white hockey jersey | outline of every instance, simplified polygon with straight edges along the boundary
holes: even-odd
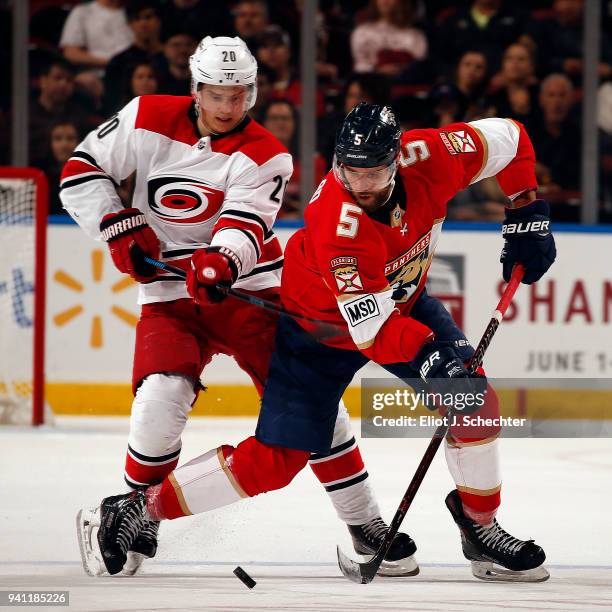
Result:
[[[210,245],[227,247],[236,253],[241,262],[240,275],[234,287],[250,290],[258,290],[279,286],[282,266],[282,249],[271,229],[281,204],[284,191],[293,171],[291,156],[282,144],[263,127],[247,117],[231,132],[216,136],[200,137],[197,127],[192,97],[151,95],[135,98],[118,113],[86,137],[66,163],[62,172],[60,196],[64,207],[81,227],[93,238],[100,240],[99,224],[104,215],[124,208],[114,186],[136,171],[136,178],[132,206],[141,210],[160,241],[163,260],[185,269],[194,250]],[[155,280],[140,285],[139,304],[187,298],[185,282],[175,275],[161,273]]]

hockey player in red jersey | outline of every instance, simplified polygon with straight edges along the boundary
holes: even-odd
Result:
[[[523,126],[510,120],[494,118],[401,134],[391,108],[363,104],[356,107],[345,120],[338,137],[333,168],[316,191],[305,213],[305,226],[288,241],[282,287],[282,300],[287,308],[343,327],[348,332],[319,342],[304,324],[284,317],[280,322],[256,433],[236,447],[221,446],[176,469],[160,484],[130,495],[110,497],[103,501],[114,520],[99,537],[102,550],[114,559],[121,558],[125,547],[119,535],[139,530],[148,518],[170,519],[219,507],[240,499],[285,486],[307,462],[311,452],[326,454],[331,444],[338,401],[356,371],[371,359],[400,378],[423,379],[432,387],[456,379],[478,390],[487,386],[483,371],[471,376],[464,365],[474,351],[441,303],[426,293],[425,281],[446,212],[446,202],[459,190],[480,179],[495,176],[509,198],[503,230],[505,242],[501,260],[506,281],[517,262],[525,267],[524,283],[535,283],[553,263],[557,252],[549,229],[548,204],[535,198],[534,151]],[[500,502],[501,480],[498,457],[498,427],[481,428],[475,432],[453,424],[445,448],[448,466],[456,485],[445,501],[460,530],[464,555],[471,560],[474,576],[485,579],[532,581],[545,580],[544,551],[532,541],[521,541],[502,529],[494,518]],[[489,387],[480,415],[491,418],[500,414],[495,392]],[[220,454],[224,459],[224,472],[217,469]],[[359,541],[361,534],[355,529],[352,536]]]
[[[278,302],[282,259],[281,246],[271,230],[292,170],[291,156],[276,138],[246,115],[256,99],[257,63],[239,38],[206,37],[190,60],[193,97],[139,96],[85,139],[77,148],[63,170],[60,194],[65,208],[90,236],[106,241],[116,267],[139,282],[139,302],[143,309],[137,326],[133,376],[134,401],[132,406],[124,480],[133,489],[161,482],[178,464],[183,429],[200,387],[200,374],[216,353],[232,355],[262,393],[274,344],[277,315],[222,294],[214,288],[218,282]],[[312,469],[324,485],[342,521],[376,531],[386,529],[368,481],[368,476],[352,433],[347,411],[342,404],[335,420],[333,452],[312,457]],[[130,545],[125,573],[134,573],[143,559],[156,554],[158,522],[149,521]],[[399,534],[390,571],[401,574],[412,571],[414,543],[404,534]],[[188,270],[188,283],[173,274],[163,274],[143,260],[145,254]],[[137,172],[131,207],[124,208],[115,188],[118,182]],[[81,510],[79,518],[81,544],[86,547],[99,514]],[[88,566],[88,551],[83,547],[85,569],[97,574],[103,566]]]

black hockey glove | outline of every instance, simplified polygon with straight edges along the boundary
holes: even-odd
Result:
[[[482,404],[475,401],[470,403],[465,401],[465,394],[471,394],[475,397],[481,393],[483,398],[487,388],[487,378],[482,374],[470,374],[454,347],[453,342],[439,341],[434,341],[424,345],[409,366],[418,371],[420,378],[426,383],[424,391],[440,394],[444,396],[449,393],[457,396],[457,402],[454,402],[454,409],[467,414],[477,411]],[[441,406],[426,401],[425,406],[433,411]]]
[[[522,283],[531,284],[538,281],[555,261],[556,255],[556,248],[554,238],[550,231],[549,204],[543,200],[535,200],[528,205],[514,209],[506,208],[506,217],[502,226],[502,235],[505,240],[500,260],[503,265],[503,278],[507,283],[510,279],[514,264],[520,263],[526,268]]]

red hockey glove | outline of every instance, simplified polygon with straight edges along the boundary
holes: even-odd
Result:
[[[224,292],[219,290],[216,285],[230,287],[235,281],[238,276],[238,268],[239,262],[237,256],[228,249],[221,247],[210,247],[206,249],[199,249],[191,257],[191,267],[187,274],[186,284],[189,295],[200,305],[208,305],[221,302],[226,296]]]
[[[138,282],[149,281],[157,275],[157,269],[143,260],[145,255],[159,260],[160,250],[159,240],[147,223],[144,214],[136,208],[128,208],[118,212],[105,215],[100,224],[100,230],[103,238],[108,244],[114,264],[120,272],[128,274]]]

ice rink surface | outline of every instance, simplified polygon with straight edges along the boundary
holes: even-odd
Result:
[[[80,506],[95,506],[101,497],[123,491],[122,472],[128,424],[126,419],[63,418],[52,429],[0,428],[0,590],[70,590],[70,611],[279,610],[327,610],[331,611],[374,610],[612,610],[612,445],[610,439],[503,440],[502,449],[504,483],[502,507],[498,515],[501,525],[518,538],[534,538],[546,550],[550,581],[538,584],[485,583],[473,578],[460,549],[459,533],[442,501],[453,485],[440,451],[402,527],[416,539],[421,572],[416,578],[378,578],[370,585],[355,585],[341,576],[335,561],[335,543],[352,552],[347,530],[337,519],[324,491],[308,467],[286,489],[215,511],[162,524],[158,554],[137,577],[90,578],[82,571],[75,531],[75,513]],[[390,520],[428,442],[421,440],[362,440],[361,449],[386,520]],[[183,462],[223,442],[235,444],[255,429],[251,419],[192,419],[183,437]],[[239,564],[258,582],[253,590],[247,589],[231,572]]]

